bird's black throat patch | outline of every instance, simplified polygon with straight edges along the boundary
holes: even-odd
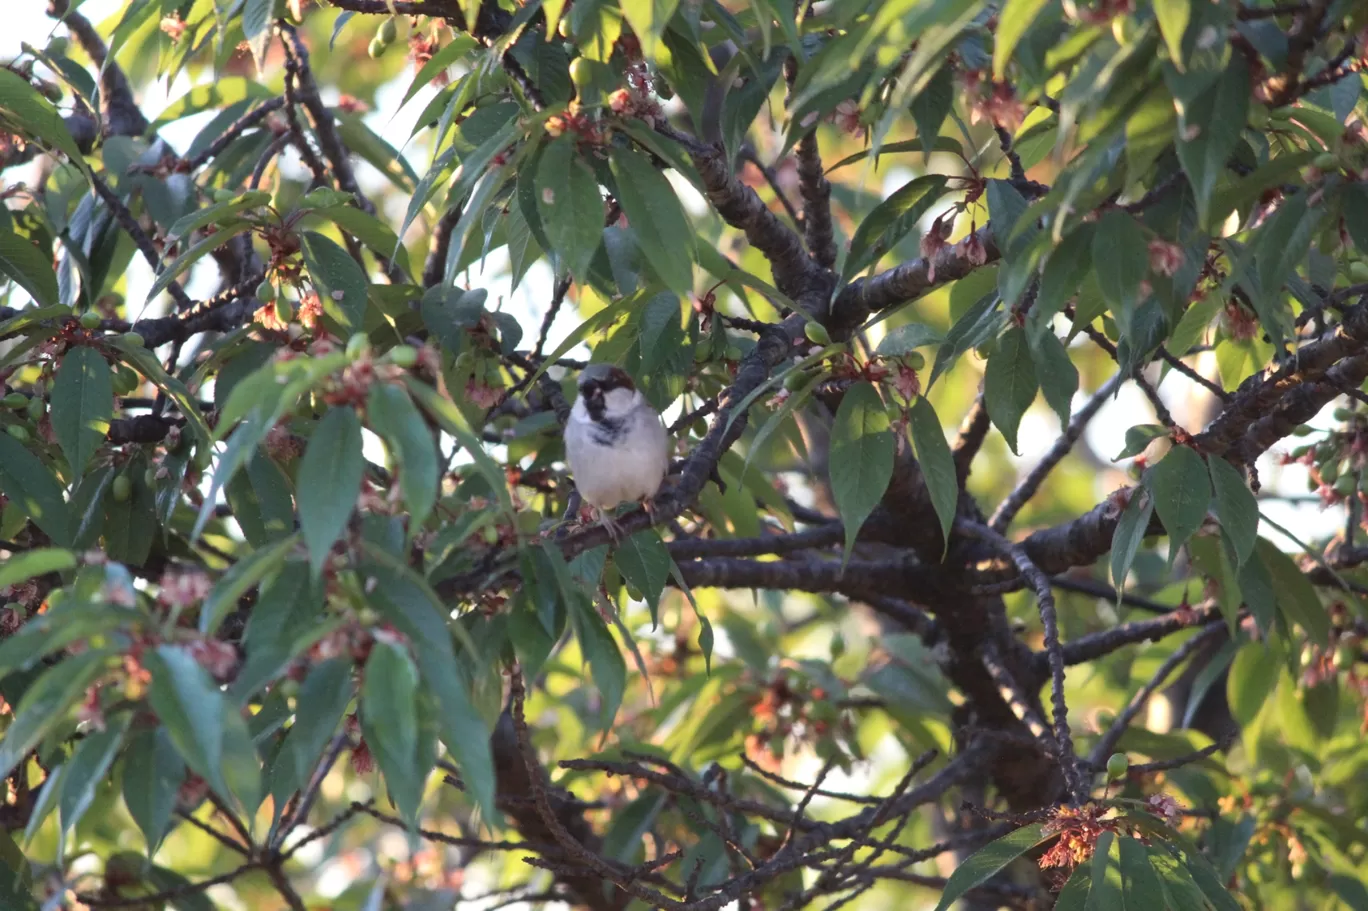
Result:
[[[615,446],[626,434],[626,418],[609,418],[603,412],[603,402],[599,399],[597,411],[590,405],[589,409],[593,424],[591,435],[592,441],[597,445],[605,447]]]

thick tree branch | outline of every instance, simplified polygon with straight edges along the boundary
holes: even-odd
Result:
[[[990,225],[983,225],[974,235],[975,242],[982,245],[984,256],[982,264],[970,256],[970,238],[942,248],[931,259],[919,258],[874,276],[853,281],[838,294],[832,306],[827,326],[835,337],[840,338],[858,328],[872,314],[916,299],[935,287],[962,278],[981,266],[998,261],[1000,255]]]

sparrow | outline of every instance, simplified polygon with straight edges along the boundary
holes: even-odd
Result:
[[[611,510],[626,501],[642,501],[649,512],[652,498],[660,488],[669,466],[669,440],[660,415],[645,399],[626,372],[612,365],[594,364],[585,368],[578,379],[578,394],[564,432],[567,461],[582,499],[597,510],[600,522],[616,542],[621,531],[611,517]]]

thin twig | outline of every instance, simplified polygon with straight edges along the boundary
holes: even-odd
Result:
[[[1116,390],[1124,378],[1119,373],[1105,383],[1072,417],[1066,430],[1056,441],[1052,448],[997,508],[989,521],[989,527],[999,533],[1004,532],[1020,509],[1032,499],[1047,476],[1071,450],[1091,420]]]
[[[984,541],[1009,557],[1029,583],[1036,595],[1052,681],[1052,705],[1055,736],[1058,746],[1063,774],[1073,799],[1077,804],[1086,798],[1086,784],[1079,771],[1067,717],[1067,706],[1064,693],[1065,665],[1059,633],[1054,599],[1049,577],[1035,565],[1022,547],[1013,544],[996,531],[980,524],[959,519],[955,523],[956,530]]]
[[[1225,625],[1223,619],[1211,622],[1195,636],[1184,643],[1158,668],[1150,680],[1133,697],[1130,702],[1099,740],[1088,758],[1089,766],[1100,768],[1135,717],[1144,707],[1151,696],[1183,662],[1218,634],[1225,634]]]

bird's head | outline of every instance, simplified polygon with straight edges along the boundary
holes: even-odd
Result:
[[[591,364],[583,370],[578,380],[579,394],[591,416],[596,420],[601,420],[604,416],[619,417],[635,405],[636,388],[630,376],[620,368],[607,364]]]

